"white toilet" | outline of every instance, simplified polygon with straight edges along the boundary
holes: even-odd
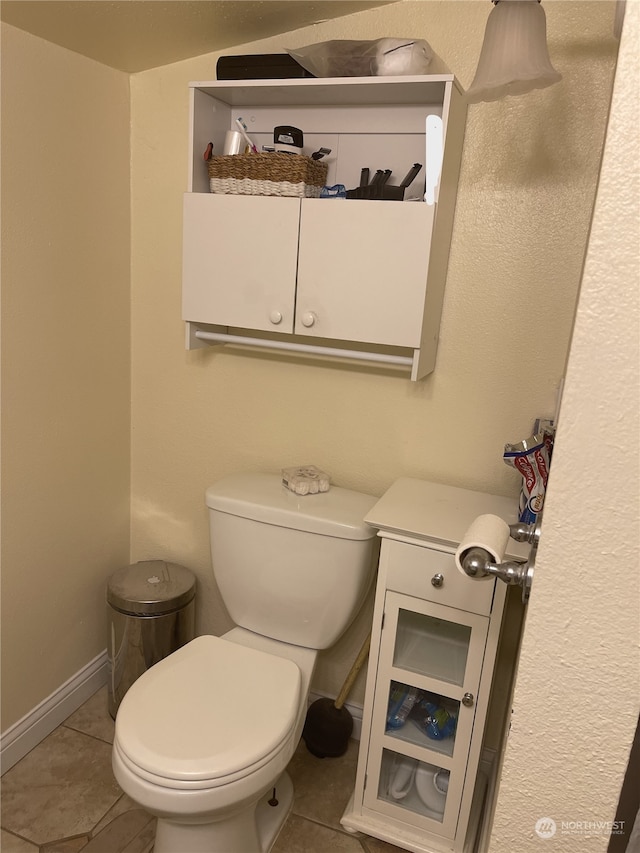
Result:
[[[332,486],[329,492],[301,497],[283,487],[279,476],[268,474],[240,474],[227,477],[207,489],[212,563],[219,590],[236,627],[222,637],[200,636],[151,668],[132,684],[117,712],[112,764],[118,784],[136,803],[158,817],[154,853],[267,853],[290,809],[294,791],[285,770],[299,742],[306,714],[308,691],[318,651],[334,644],[350,623],[363,602],[375,571],[374,549],[375,531],[362,521],[377,498]]]

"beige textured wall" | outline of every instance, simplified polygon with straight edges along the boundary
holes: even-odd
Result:
[[[331,472],[334,483],[379,495],[397,477],[407,475],[515,496],[519,481],[500,459],[504,443],[528,436],[535,416],[552,414],[568,344],[587,237],[607,115],[617,43],[612,37],[612,2],[545,2],[552,58],[565,78],[558,86],[520,98],[470,108],[436,372],[419,384],[372,370],[276,356],[230,354],[216,349],[185,352],[180,318],[181,204],[187,178],[188,81],[215,79],[215,53],[136,75],[132,79],[132,558],[165,556],[194,568],[200,581],[198,630],[220,633],[229,626],[211,576],[204,491],[213,480],[233,470],[278,470],[284,465],[312,462]],[[466,87],[471,82],[489,10],[484,2],[402,2],[226,52],[277,51],[331,38],[372,38],[389,35],[426,37]],[[366,613],[337,646],[321,656],[315,687],[336,692],[366,630]],[[362,678],[352,698],[362,698]]]
[[[26,714],[105,648],[104,582],[109,573],[129,558],[129,255],[129,77],[6,25],[2,25],[2,710],[2,730]]]
[[[602,170],[568,366],[539,555],[521,655],[513,717],[491,847],[492,853],[525,853],[542,850],[581,853],[605,851],[640,709],[639,627],[640,597],[637,550],[640,539],[640,460],[638,442],[640,431],[640,292],[638,287],[640,268],[640,138],[640,58],[640,5],[628,2]],[[555,834],[543,840],[535,833],[536,822],[543,817],[556,821]]]

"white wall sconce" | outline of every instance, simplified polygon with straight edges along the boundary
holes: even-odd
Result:
[[[547,87],[560,80],[562,76],[551,65],[546,38],[546,16],[539,0],[492,0],[494,6],[489,15],[475,77],[467,92],[467,102],[492,101],[508,96],[524,94],[534,89]]]

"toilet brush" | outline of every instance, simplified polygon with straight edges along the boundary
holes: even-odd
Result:
[[[371,638],[369,634],[350,670],[339,694],[335,701],[329,698],[322,698],[313,702],[308,709],[302,736],[310,753],[320,758],[341,756],[346,752],[353,727],[352,716],[344,704],[358,674],[368,655]]]

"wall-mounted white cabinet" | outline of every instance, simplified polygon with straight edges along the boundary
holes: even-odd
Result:
[[[341,822],[350,831],[361,831],[417,853],[460,853],[475,850],[484,814],[488,809],[489,774],[482,773],[482,758],[488,721],[500,729],[506,714],[491,697],[508,587],[492,578],[477,580],[465,576],[455,567],[454,552],[470,523],[479,515],[490,511],[510,522],[517,520],[517,501],[412,479],[397,480],[365,519],[380,530],[382,540],[356,786]],[[528,548],[515,542],[509,545],[511,557],[525,558]]]
[[[183,276],[183,319],[188,323],[187,347],[254,334],[253,340],[263,346],[310,345],[330,354],[346,346],[354,357],[395,358],[411,367],[412,379],[419,379],[434,369],[466,112],[465,101],[452,75],[426,77],[321,79],[191,83],[191,135],[188,191],[184,200]],[[405,201],[317,199],[210,194],[207,167],[202,155],[210,141],[221,152],[225,133],[241,115],[257,147],[272,142],[273,128],[284,123],[304,129],[306,155],[321,147],[331,148],[327,185],[342,183],[349,189],[359,185],[361,169],[393,169],[392,183],[400,183],[415,162],[425,165],[427,144],[426,116],[441,118],[441,139],[429,139],[434,153],[426,166],[440,175],[433,206],[424,201],[425,168],[406,190]],[[437,162],[440,143],[444,146],[441,164]]]

